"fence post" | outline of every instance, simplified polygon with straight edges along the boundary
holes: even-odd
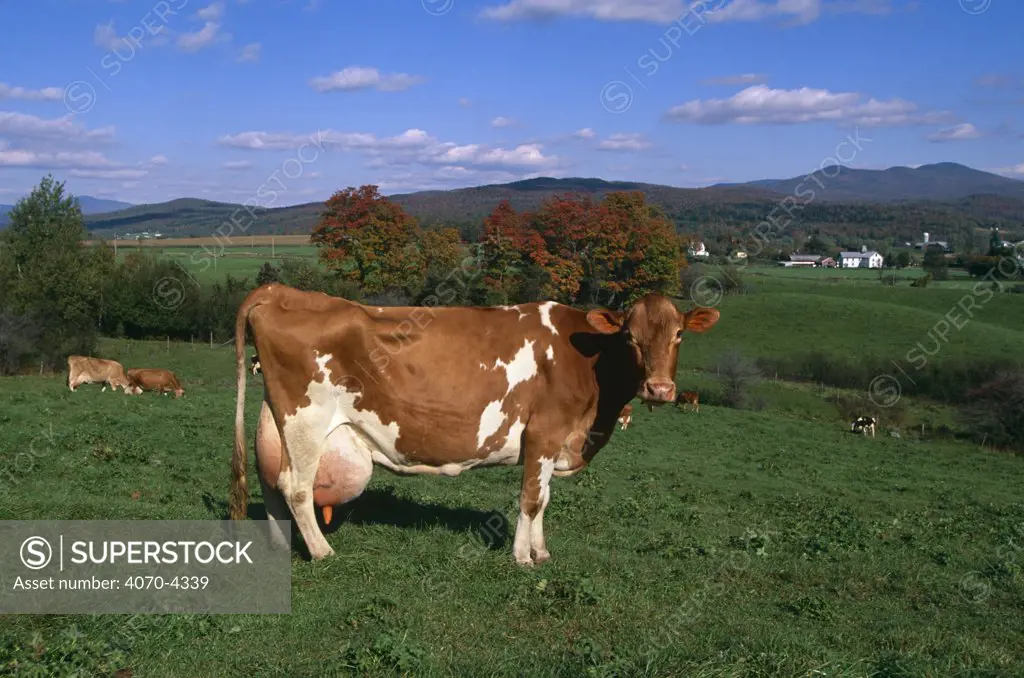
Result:
[[[213,342],[213,332],[211,329],[210,334],[210,340],[209,338],[210,343],[210,347],[211,349],[214,347]]]

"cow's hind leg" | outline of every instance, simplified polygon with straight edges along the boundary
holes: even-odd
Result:
[[[278,430],[268,405],[264,401],[256,430],[255,453],[257,464],[257,471],[261,485],[271,541],[274,546],[281,548],[290,548],[290,532],[286,535],[279,521],[290,521],[291,515],[283,494],[275,487],[279,472],[281,456],[281,442]]]
[[[312,559],[317,560],[334,554],[333,550],[325,538],[316,520],[313,497],[315,476],[325,447],[325,441],[319,439],[314,430],[304,427],[300,424],[295,431],[289,431],[286,427],[284,440],[288,463],[288,467],[282,469],[278,485],[303,537]]]

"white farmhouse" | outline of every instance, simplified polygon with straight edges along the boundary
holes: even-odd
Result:
[[[703,242],[699,242],[694,246],[690,246],[688,249],[688,254],[692,257],[707,257],[710,255],[707,251]]]
[[[883,264],[883,256],[876,251],[863,251],[861,252],[840,252],[839,257],[839,264],[841,268],[881,268]]]

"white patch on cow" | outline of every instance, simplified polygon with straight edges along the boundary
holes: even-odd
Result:
[[[486,364],[482,362],[479,365],[481,369],[488,369]]]
[[[558,331],[552,322],[551,317],[551,310],[556,304],[556,302],[550,301],[540,304],[539,308],[542,324],[550,330],[553,334],[557,335]]]
[[[405,461],[395,448],[400,432],[397,422],[383,423],[377,413],[367,410],[356,410],[355,401],[363,394],[357,389],[351,390],[344,385],[336,385],[331,382],[331,371],[326,365],[332,358],[332,354],[323,354],[315,359],[319,371],[307,386],[306,395],[311,403],[285,418],[283,431],[290,454],[314,457],[324,444],[328,444],[328,440],[341,426],[351,431],[350,439],[366,458],[376,457],[377,452],[400,463]]]
[[[533,341],[525,340],[524,344],[517,352],[510,363],[506,363],[499,358],[495,362],[494,369],[501,367],[505,368],[508,385],[505,396],[509,394],[517,384],[524,382],[537,375],[538,368],[533,352]]]
[[[500,307],[504,310],[515,310],[518,314],[518,319],[521,320],[528,315],[522,311],[518,305],[509,306],[505,305]]]
[[[507,415],[502,410],[503,401],[499,400],[489,402],[483,412],[480,419],[477,437],[477,449],[482,448],[486,440],[498,431],[505,420]]]
[[[554,357],[553,346],[548,345],[550,346],[546,349],[546,356],[548,360],[552,361],[553,364],[554,362]]]
[[[506,439],[501,448],[489,454],[485,459],[480,462],[480,465],[510,465],[518,463],[521,453],[521,438],[525,428],[525,423],[518,419],[510,425]]]
[[[384,311],[385,310],[381,307],[379,307],[376,309],[378,313],[383,313]]]

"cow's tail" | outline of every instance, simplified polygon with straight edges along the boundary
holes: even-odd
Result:
[[[245,519],[247,512],[248,495],[247,472],[247,450],[245,440],[245,394],[246,388],[245,341],[249,315],[254,308],[268,300],[269,287],[260,287],[248,295],[239,308],[236,316],[235,337],[237,388],[235,422],[235,438],[231,469],[231,486],[229,502],[230,519],[235,520]]]

